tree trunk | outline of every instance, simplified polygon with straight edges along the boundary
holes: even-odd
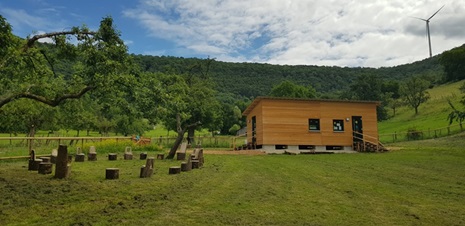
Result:
[[[192,128],[191,126],[188,130],[188,144],[192,145],[190,146],[195,146],[195,139],[194,141],[195,135],[195,131],[196,127],[194,125]]]
[[[68,158],[68,155],[67,146],[63,145],[59,145],[58,152],[57,160],[56,161],[55,174],[55,178],[61,179],[66,178],[68,178],[70,174],[70,166]]]
[[[418,113],[418,107],[415,107],[415,115],[419,114]]]
[[[166,159],[173,159],[179,146],[182,142],[183,138],[187,128],[185,128],[178,132],[178,135],[176,139],[174,144],[170,150],[170,151]]]

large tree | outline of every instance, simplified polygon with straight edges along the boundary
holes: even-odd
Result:
[[[269,95],[273,97],[280,97],[301,98],[314,98],[316,97],[316,93],[315,89],[311,86],[306,87],[301,85],[299,85],[288,80],[286,80],[273,87]]]
[[[428,94],[427,90],[429,87],[430,83],[426,80],[425,80],[418,76],[414,76],[401,85],[399,90],[401,98],[405,101],[406,104],[415,109],[415,114],[418,114],[418,108],[421,104],[425,102],[430,98],[429,93]]]
[[[382,92],[383,84],[383,80],[377,76],[373,74],[362,74],[356,78],[350,86],[350,90],[343,93],[340,97],[342,99],[351,99],[369,101],[380,101],[383,103],[377,107],[377,120],[383,120],[387,119],[387,112],[385,108],[387,96]]]
[[[190,66],[184,74],[146,73],[143,74],[143,80],[148,85],[143,87],[140,94],[139,107],[144,110],[145,115],[153,121],[159,120],[170,130],[174,130],[178,133],[174,144],[171,149],[167,158],[173,158],[187,131],[188,134],[188,142],[195,144],[193,140],[195,130],[203,128],[214,130],[218,118],[220,106],[215,96],[215,91],[213,88],[213,84],[208,75],[211,59],[201,60]]]
[[[61,104],[68,99],[76,99],[92,91],[97,91],[103,94],[111,93],[120,85],[129,80],[130,70],[131,59],[127,53],[127,49],[114,27],[112,17],[103,18],[97,31],[91,31],[85,26],[72,28],[68,30],[35,35],[26,39],[22,39],[12,34],[11,25],[0,15],[0,42],[2,46],[0,50],[0,94],[0,108],[6,104],[19,99],[29,99],[40,102],[53,107]],[[41,44],[41,40],[53,40],[53,46]],[[63,67],[63,61],[73,62]],[[68,68],[66,72],[58,70],[58,68]]]

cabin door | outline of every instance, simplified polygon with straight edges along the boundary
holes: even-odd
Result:
[[[363,140],[363,132],[362,121],[362,117],[360,116],[352,116],[352,122],[353,138],[353,142],[359,142]]]
[[[256,144],[257,137],[256,128],[256,116],[253,116],[252,119],[252,145],[255,146]]]

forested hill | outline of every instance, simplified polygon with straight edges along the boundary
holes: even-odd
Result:
[[[314,87],[319,93],[330,93],[347,88],[354,78],[362,74],[374,74],[386,80],[402,80],[418,74],[437,75],[442,74],[442,68],[438,61],[439,55],[435,57],[409,64],[394,67],[372,68],[359,68],[319,66],[302,66],[276,65],[257,63],[233,63],[214,61],[211,66],[210,73],[217,85],[217,90],[224,93],[230,93],[236,96],[254,97],[268,94],[273,86],[284,80],[289,80],[305,86],[310,85]],[[141,66],[143,70],[153,72],[162,72],[183,73],[187,71],[190,66],[202,59],[159,56],[134,55],[135,59]]]

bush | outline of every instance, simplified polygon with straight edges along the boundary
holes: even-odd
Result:
[[[422,138],[423,137],[423,133],[420,131],[418,131],[414,128],[409,128],[407,132],[407,139],[410,140],[418,140]]]

